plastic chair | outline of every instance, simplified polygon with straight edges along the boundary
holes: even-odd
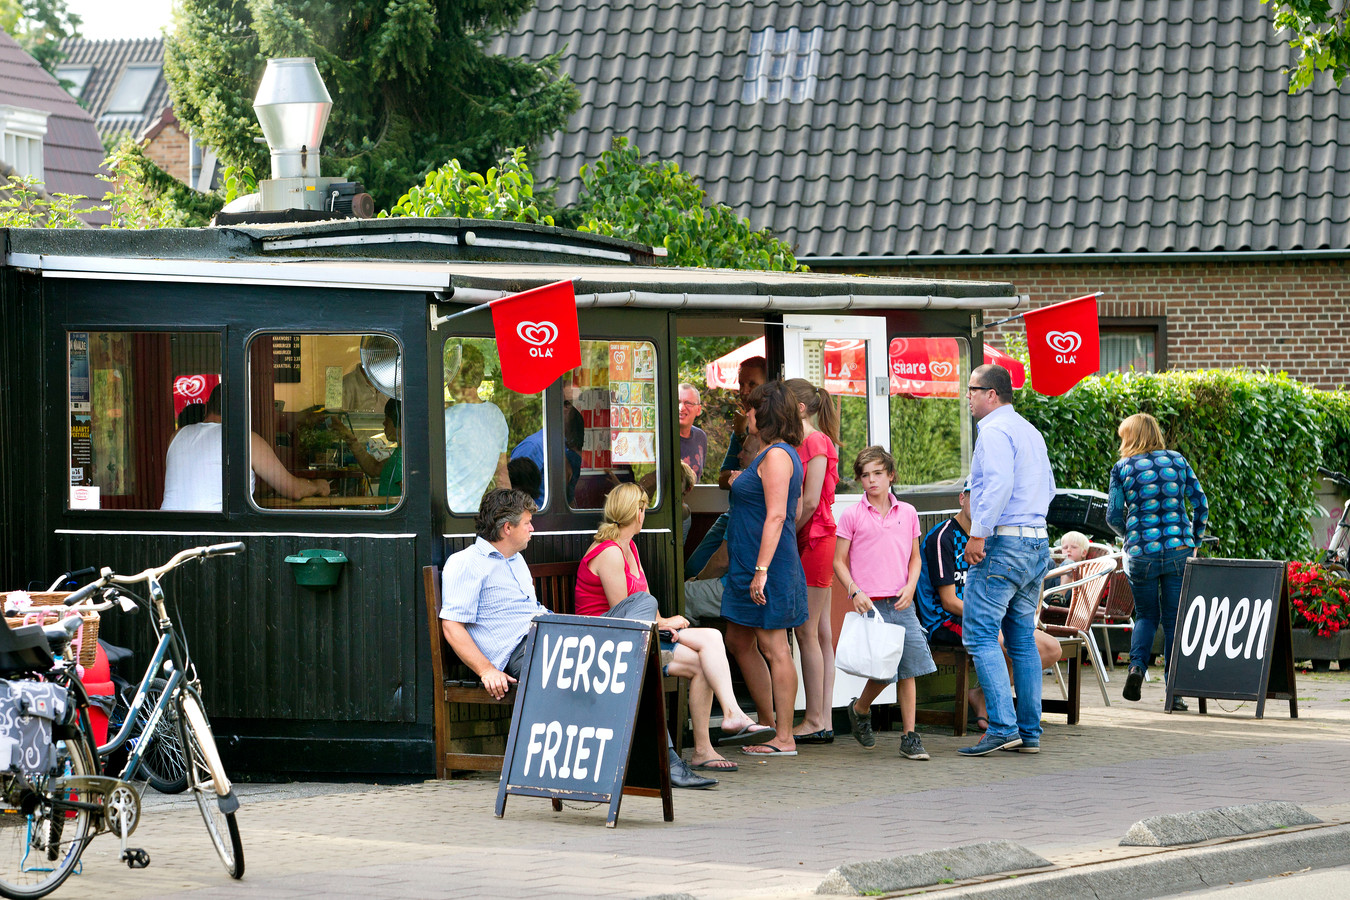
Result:
[[[1047,574],[1043,585],[1066,574],[1072,574],[1075,578],[1069,584],[1043,588],[1038,616],[1039,628],[1058,638],[1082,638],[1095,667],[1104,703],[1109,707],[1110,701],[1105,685],[1109,680],[1101,655],[1090,632],[1096,612],[1105,592],[1109,577],[1118,567],[1120,555],[1114,552],[1110,555],[1087,559],[1051,570]],[[1041,614],[1046,608],[1045,600],[1048,595],[1062,592],[1067,589],[1073,590],[1064,623],[1043,621]],[[1064,683],[1057,662],[1055,669],[1063,691]]]

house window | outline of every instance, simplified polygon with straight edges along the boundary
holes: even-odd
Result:
[[[770,27],[751,35],[741,101],[750,104],[762,101],[769,103],[789,102],[800,103],[812,99],[816,84],[823,30],[820,26],[804,33],[795,27],[779,30]]]
[[[69,83],[68,90],[71,96],[79,100],[87,84],[93,68],[89,66],[59,66],[57,70],[57,78],[63,83]]]
[[[1100,366],[1098,374],[1140,372],[1158,372],[1167,369],[1166,350],[1166,317],[1127,318],[1102,318],[1100,328]]]
[[[143,111],[152,90],[159,79],[161,67],[157,64],[127,66],[105,110],[106,113],[119,114],[138,114]]]
[[[0,160],[11,166],[18,175],[31,177],[40,182],[45,180],[43,157],[43,140],[47,131],[47,112],[19,107],[0,105]]]

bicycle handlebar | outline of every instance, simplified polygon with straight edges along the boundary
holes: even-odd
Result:
[[[160,566],[148,568],[135,575],[127,576],[115,574],[110,568],[103,568],[98,579],[71,593],[64,601],[66,606],[73,606],[87,599],[100,589],[109,584],[132,584],[159,578],[176,567],[189,560],[239,553],[246,549],[243,542],[230,542],[186,549],[177,553],[166,563]]]
[[[1317,466],[1317,472],[1324,477],[1337,482],[1343,486],[1350,487],[1350,478],[1343,474],[1337,471],[1331,470],[1322,466]]]

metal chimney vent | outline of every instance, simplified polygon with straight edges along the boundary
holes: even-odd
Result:
[[[332,105],[332,100],[312,58],[279,58],[269,59],[254,102],[254,109],[270,149],[273,179],[319,177],[319,151]]]

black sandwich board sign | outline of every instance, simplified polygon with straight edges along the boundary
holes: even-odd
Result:
[[[1278,561],[1192,558],[1186,561],[1165,695],[1165,708],[1170,711],[1174,695],[1199,698],[1199,712],[1206,713],[1206,698],[1256,701],[1256,718],[1263,718],[1266,699],[1288,699],[1291,718],[1297,718],[1289,603],[1284,563]]]
[[[507,794],[552,798],[554,810],[560,810],[563,799],[609,803],[606,827],[615,827],[622,794],[662,798],[664,821],[674,820],[668,757],[658,633],[654,623],[592,616],[548,615],[537,618],[529,631],[495,807],[496,817],[503,817]]]

